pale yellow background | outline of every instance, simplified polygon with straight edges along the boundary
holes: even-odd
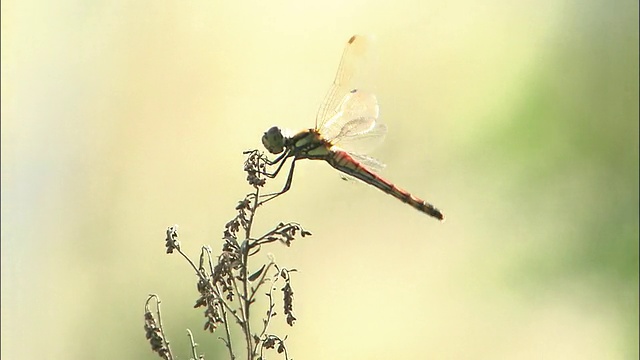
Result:
[[[155,359],[143,335],[143,304],[148,292],[161,295],[168,334],[179,357],[189,358],[185,329],[191,327],[208,359],[227,358],[216,335],[202,333],[203,312],[191,308],[197,296],[194,277],[184,260],[164,254],[164,228],[179,223],[183,248],[195,257],[203,243],[219,250],[224,223],[234,216],[234,204],[249,190],[242,168],[244,150],[259,147],[261,133],[273,124],[296,129],[312,127],[317,108],[333,76],[345,41],[356,32],[377,37],[377,92],[390,135],[375,154],[389,165],[383,175],[441,208],[449,218],[443,225],[371,187],[343,183],[326,163],[300,162],[291,192],[264,208],[256,227],[261,232],[281,221],[298,221],[315,234],[311,238],[296,241],[290,250],[278,245],[270,249],[283,266],[299,268],[294,277],[296,327],[276,326],[277,333],[289,336],[289,349],[294,359],[632,359],[638,357],[638,1],[314,1],[71,1],[2,1],[2,359]],[[276,190],[284,179],[268,184]]]

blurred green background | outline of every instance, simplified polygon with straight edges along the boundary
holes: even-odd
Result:
[[[377,91],[389,135],[375,155],[388,164],[384,176],[438,206],[449,218],[443,225],[371,187],[345,184],[326,163],[304,161],[298,165],[293,189],[261,212],[256,230],[266,230],[280,221],[298,221],[315,234],[288,249],[277,245],[269,249],[283,266],[299,268],[293,280],[298,321],[295,327],[275,326],[276,333],[289,336],[289,350],[295,359],[638,359],[638,1],[414,1],[118,1],[2,1],[2,357],[8,359],[154,359],[143,333],[143,305],[148,293],[158,293],[163,300],[164,321],[175,351],[184,359],[188,357],[185,328],[191,328],[208,359],[225,358],[218,336],[202,332],[203,312],[191,308],[197,296],[194,277],[185,261],[164,254],[164,230],[177,222],[184,249],[195,257],[203,243],[219,250],[224,223],[233,217],[235,204],[249,189],[244,180],[242,150],[260,147],[261,133],[273,124],[296,129],[312,127],[317,108],[333,78],[345,41],[354,33],[376,35]],[[275,190],[282,179],[268,184]]]

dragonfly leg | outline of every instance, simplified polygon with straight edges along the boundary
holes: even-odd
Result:
[[[261,195],[261,199],[262,197],[266,198],[260,202],[259,205],[261,205],[267,202],[268,201],[272,200],[281,195],[285,193],[290,189],[293,177],[295,165],[295,159],[294,159],[291,164],[287,180],[282,190],[281,191],[269,194]],[[282,168],[282,164],[277,170],[276,173]],[[285,161],[281,162],[284,163]]]
[[[287,151],[272,161],[271,161],[267,159],[266,160],[267,165],[274,165],[278,163],[280,163],[279,164],[275,171],[271,173],[265,171],[260,173],[270,178],[274,178],[280,171],[285,163],[290,154],[289,153],[288,151]]]
[[[283,167],[286,162],[287,158],[286,157],[284,158],[279,160],[280,163],[274,172],[270,173],[265,171],[266,172],[262,172],[262,175],[264,175],[270,178],[275,178],[280,171]],[[276,164],[275,160],[270,166]]]
[[[290,155],[290,151],[289,150],[285,150],[284,152],[275,159],[273,160],[269,160],[267,157],[265,160],[268,165],[273,165],[285,159]]]

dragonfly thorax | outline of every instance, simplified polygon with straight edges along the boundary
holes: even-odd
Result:
[[[285,146],[285,139],[281,129],[276,126],[272,127],[263,134],[262,141],[263,144],[268,151],[273,154],[279,154],[284,150]]]

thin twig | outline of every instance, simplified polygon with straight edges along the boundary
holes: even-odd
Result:
[[[193,359],[196,360],[198,359],[197,351],[196,350],[197,345],[194,340],[192,332],[188,329],[187,328],[187,333],[190,341],[190,345],[192,353]]]
[[[225,344],[229,352],[230,360],[235,360],[235,354],[233,351],[233,349],[227,312],[227,307],[231,311],[234,317],[239,320],[237,316],[228,305],[221,297],[221,292],[217,284],[215,284],[215,293],[219,298],[222,305],[220,308],[222,312],[226,337],[226,339],[220,338]],[[208,261],[210,274],[214,274],[214,268],[211,248],[207,246],[201,249],[206,253]]]
[[[224,306],[220,308],[223,314],[224,324],[224,325],[226,336],[226,340],[222,338],[220,338],[225,344],[229,351],[230,358],[231,360],[235,360],[235,355],[233,351],[232,342],[230,332],[230,328],[229,328],[227,312]]]
[[[275,304],[273,301],[273,291],[275,288],[275,283],[277,282],[279,275],[279,271],[274,280],[272,280],[270,289],[266,296],[269,298],[269,310],[267,315],[265,319],[263,319],[263,328],[261,333],[258,338],[262,340],[262,338],[266,334],[272,318],[273,318],[273,311]],[[261,349],[260,351],[262,355],[262,349],[264,342],[261,340],[260,344],[256,343],[254,352],[257,352],[258,345],[261,345]]]
[[[167,340],[162,322],[160,307],[161,302],[159,298],[156,294],[150,294],[145,304],[145,317],[149,322],[145,322],[145,328],[153,334],[152,347],[152,350],[157,351],[160,356],[169,360],[173,360],[173,355],[171,350],[169,341]],[[149,304],[152,299],[155,299],[156,309],[156,318],[153,318]],[[155,345],[159,345],[158,342],[153,342],[158,340],[163,344],[156,348]],[[160,340],[156,333],[158,330],[160,333]],[[156,320],[157,317],[157,326],[154,325]],[[148,337],[149,340],[152,337]]]
[[[268,276],[268,272],[271,267],[275,264],[273,261],[270,261],[264,269],[257,282],[257,284],[255,288],[252,287],[252,292],[249,298],[249,301],[253,301],[254,298],[257,293],[260,286],[264,284],[266,279],[266,276]]]
[[[245,334],[246,339],[247,343],[247,349],[248,353],[247,358],[248,360],[252,360],[254,355],[252,351],[252,336],[250,322],[250,305],[251,303],[248,298],[248,276],[247,272],[248,264],[248,253],[249,249],[247,241],[244,241],[242,249],[243,247],[242,255],[243,257],[242,262],[243,264],[241,269],[242,273],[242,286],[243,284],[242,300],[244,311],[245,318],[246,320],[244,324]]]

